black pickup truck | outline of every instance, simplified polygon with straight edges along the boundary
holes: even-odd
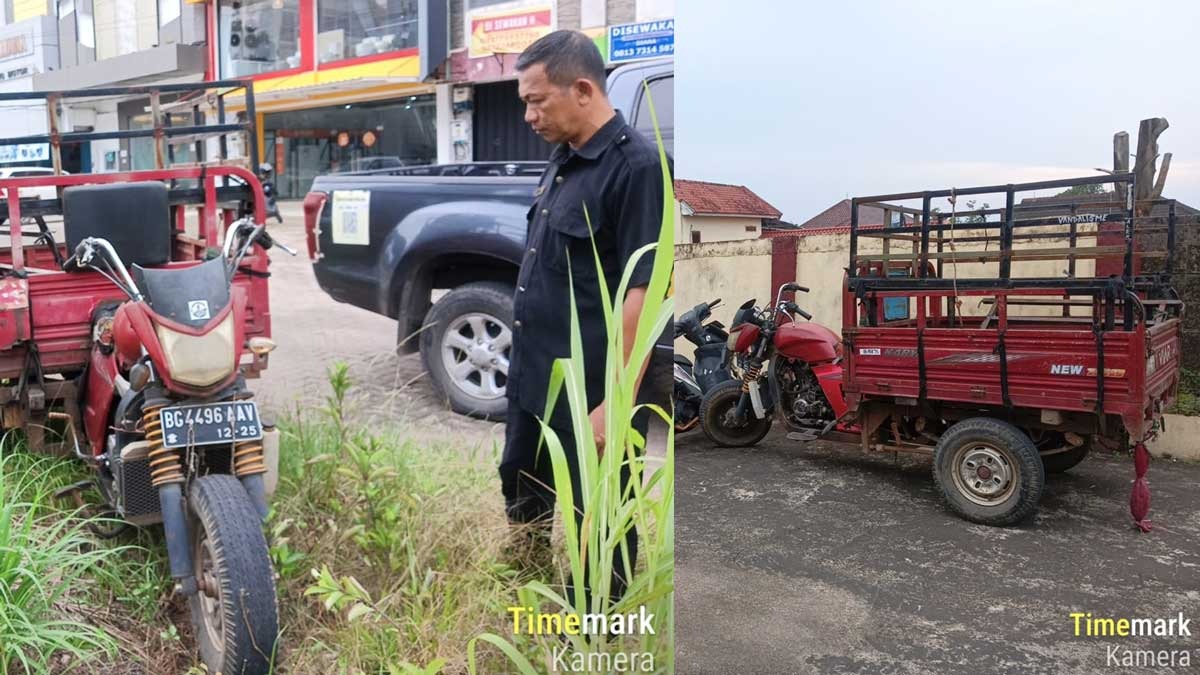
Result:
[[[398,320],[398,349],[401,354],[419,350],[432,383],[457,413],[500,418],[506,410],[505,391],[511,335],[512,299],[526,235],[528,211],[544,162],[445,164],[318,176],[304,201],[308,249],[319,285],[333,298]],[[625,65],[609,74],[609,97],[635,128],[654,136],[642,82],[649,84],[667,151],[673,150],[673,66],[669,61]],[[445,293],[433,303],[435,290]]]

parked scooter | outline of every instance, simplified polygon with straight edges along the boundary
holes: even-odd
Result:
[[[84,380],[84,443],[75,437],[75,454],[93,470],[95,478],[62,491],[63,495],[96,485],[108,510],[122,522],[107,537],[130,525],[163,524],[170,570],[178,593],[187,599],[201,658],[210,672],[265,674],[269,671],[278,629],[274,574],[262,526],[268,512],[266,481],[278,443],[278,432],[264,422],[238,365],[244,344],[255,358],[264,358],[276,345],[266,337],[244,338],[247,297],[231,284],[246,254],[257,246],[295,252],[273,241],[262,225],[245,218],[229,225],[222,255],[189,267],[153,269],[132,265],[132,275],[108,239],[85,237],[63,267],[65,271],[91,268],[119,287],[129,300],[99,305],[92,319],[94,343]]]
[[[710,302],[701,303],[678,317],[674,324],[674,335],[676,339],[682,337],[695,346],[694,363],[682,354],[674,354],[674,414],[676,432],[685,432],[695,427],[699,422],[700,405],[704,394],[718,384],[732,378],[726,360],[726,343],[728,335],[723,324],[716,320],[708,321],[712,312],[722,301],[718,298]]]
[[[794,302],[782,299],[785,292],[808,292],[807,288],[789,282],[780,287],[775,304],[765,308],[756,307],[754,299],[746,302],[736,312],[727,342],[730,356],[741,361],[741,379],[720,383],[704,395],[700,411],[701,424],[706,435],[719,446],[744,447],[756,444],[768,433],[776,412],[792,432],[789,437],[810,441],[831,430],[847,409],[841,389],[842,376],[842,347],[838,336],[826,327],[797,321],[796,314],[811,322],[812,317]]]

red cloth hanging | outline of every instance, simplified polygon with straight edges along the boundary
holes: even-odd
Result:
[[[1152,529],[1150,522],[1146,519],[1150,506],[1150,493],[1145,476],[1148,468],[1150,457],[1144,443],[1140,442],[1135,445],[1134,453],[1135,479],[1130,498],[1130,512],[1138,528],[1143,532],[1148,532]]]

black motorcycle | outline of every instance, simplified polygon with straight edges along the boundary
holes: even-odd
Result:
[[[704,394],[718,384],[732,378],[727,362],[727,343],[728,335],[723,324],[716,320],[708,321],[713,311],[721,302],[719,298],[707,303],[701,303],[678,317],[674,324],[674,335],[676,339],[682,337],[695,346],[694,363],[682,354],[674,353],[674,410],[675,428],[677,432],[685,432],[695,427],[699,422],[700,405]]]

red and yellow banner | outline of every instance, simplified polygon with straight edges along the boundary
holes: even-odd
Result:
[[[468,55],[472,58],[489,56],[494,54],[519,53],[535,41],[553,30],[553,9],[550,4],[503,11],[489,12],[485,10],[471,12],[468,18],[470,35]]]

